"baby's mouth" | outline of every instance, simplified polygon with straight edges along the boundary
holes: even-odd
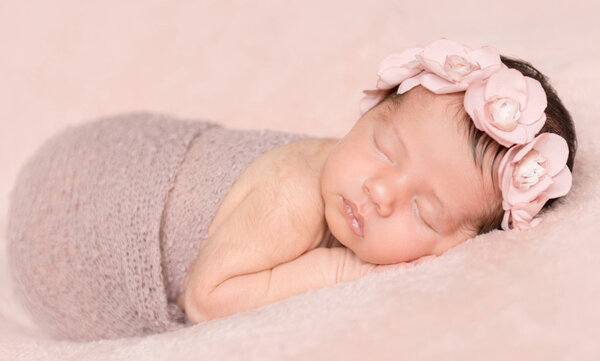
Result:
[[[354,203],[342,197],[342,203],[341,205],[342,211],[346,218],[349,223],[350,227],[354,233],[360,237],[364,237],[363,224],[363,218],[358,211]]]

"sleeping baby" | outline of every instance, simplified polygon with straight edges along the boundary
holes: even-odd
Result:
[[[48,142],[22,170],[12,194],[8,233],[10,265],[18,294],[37,322],[56,337],[84,340],[156,333],[249,310],[312,290],[358,278],[370,273],[409,267],[432,259],[468,239],[495,230],[525,230],[541,223],[540,212],[569,192],[576,145],[573,121],[546,77],[525,61],[505,57],[489,46],[473,49],[448,39],[439,39],[425,46],[390,55],[380,63],[376,89],[365,91],[359,120],[343,139],[319,138],[266,131],[234,131],[226,135],[223,127],[213,123],[158,119],[123,122],[102,121],[71,129],[70,137]],[[228,143],[228,152],[208,147]],[[60,148],[61,160],[48,154]],[[49,179],[60,184],[48,191]],[[107,162],[103,151],[115,160]]]

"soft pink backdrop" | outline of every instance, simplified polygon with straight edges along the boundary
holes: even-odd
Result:
[[[576,120],[582,164],[597,166],[600,128],[597,124],[599,111],[600,51],[599,5],[597,1],[493,1],[469,0],[447,1],[222,1],[26,1],[8,0],[0,2],[0,232],[4,233],[9,190],[21,165],[45,139],[68,125],[87,121],[99,116],[135,110],[150,110],[188,117],[212,119],[239,128],[270,128],[319,135],[343,136],[359,115],[360,90],[373,87],[378,63],[388,53],[423,44],[443,36],[473,46],[494,45],[502,54],[524,58],[548,75]],[[38,341],[44,339],[11,297],[3,246],[0,255],[0,360],[4,352],[21,358],[54,357],[65,359],[85,350],[90,358],[103,358],[112,347],[123,347],[123,354],[168,359],[164,346],[169,337],[132,342],[128,341],[79,347]],[[581,173],[576,185],[580,186],[580,200],[595,198],[597,173]],[[430,359],[458,342],[447,338],[412,359]],[[193,333],[179,333],[183,341],[175,347],[182,358],[193,357]],[[203,356],[223,356],[225,351],[208,348]],[[579,205],[570,211],[591,211],[590,205]],[[348,358],[357,357],[351,348],[346,348]],[[483,343],[497,349],[491,337]],[[288,343],[288,352],[302,353]],[[311,359],[309,348],[302,349],[307,359]],[[325,346],[311,345],[322,354]],[[224,338],[211,340],[227,346]],[[593,344],[585,344],[583,350],[593,350]],[[565,337],[580,338],[565,330]],[[237,324],[253,324],[241,318]],[[548,347],[546,337],[539,347]],[[420,344],[412,343],[413,351]],[[595,227],[589,234],[597,234]]]

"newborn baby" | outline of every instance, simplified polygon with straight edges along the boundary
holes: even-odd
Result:
[[[209,122],[184,121],[145,114],[103,120],[73,128],[45,143],[22,169],[12,192],[7,235],[9,265],[17,293],[37,323],[56,337],[85,340],[151,334],[225,316],[375,272],[412,266],[431,259],[468,239],[496,229],[527,229],[541,222],[537,214],[569,191],[576,144],[573,121],[545,77],[528,63],[504,57],[488,46],[475,50],[442,38],[422,48],[411,48],[382,60],[376,89],[365,91],[360,118],[343,139],[319,138],[265,131],[233,131]]]
[[[343,139],[305,140],[274,148],[256,159],[239,178],[217,213],[186,277],[183,291],[176,301],[194,323],[225,316],[329,285],[357,278],[369,273],[418,263],[437,256],[467,239],[499,227],[526,229],[540,222],[534,218],[548,199],[565,195],[570,188],[575,139],[572,122],[567,112],[541,74],[525,63],[503,58],[515,71],[493,59],[493,49],[476,50],[471,55],[480,62],[469,64],[457,43],[442,39],[423,49],[411,49],[382,61],[377,91],[367,91],[366,112]],[[481,82],[467,90],[467,76],[478,73],[482,79],[489,77],[488,88]],[[436,68],[424,58],[428,56],[447,59],[443,69]],[[341,247],[324,248],[332,235]],[[538,77],[540,82],[522,74]],[[481,156],[478,163],[476,156],[477,149]]]
[[[479,221],[490,209],[501,210],[501,199],[488,172],[482,172],[473,161],[470,147],[457,125],[455,105],[462,99],[460,95],[434,95],[420,85],[401,97],[387,99],[363,116],[343,139],[310,139],[276,147],[257,158],[241,175],[223,202],[208,230],[208,238],[202,241],[197,259],[189,271],[179,303],[193,323],[221,317],[335,283],[351,280],[389,265],[437,256],[459,243],[476,235]],[[324,248],[331,234],[343,247]]]

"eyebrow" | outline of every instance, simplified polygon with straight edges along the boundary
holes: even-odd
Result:
[[[404,149],[407,156],[408,160],[410,160],[410,155],[406,146],[402,139],[402,138],[399,131],[396,126],[394,126],[391,116],[393,115],[393,109],[390,103],[388,103],[388,105],[384,108],[383,117],[384,122],[387,127],[391,127],[394,135],[397,141],[400,145]]]
[[[388,105],[384,110],[383,118],[387,126],[392,128],[392,132],[400,145],[404,148],[407,158],[410,162],[410,155],[407,147],[397,127],[393,123],[391,116],[393,113],[392,105]],[[433,217],[439,219],[438,224],[445,220],[449,221],[451,228],[455,225],[453,220],[448,218],[446,205],[438,195],[434,187],[429,187],[432,191],[433,198],[438,204],[442,212],[441,216]]]

